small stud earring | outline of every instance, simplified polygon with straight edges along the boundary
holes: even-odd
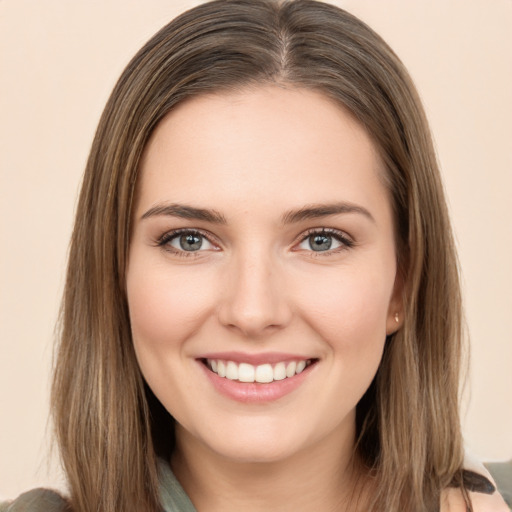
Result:
[[[398,312],[396,312],[394,318],[396,323],[399,323],[399,316]]]

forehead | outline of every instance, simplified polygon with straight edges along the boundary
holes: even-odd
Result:
[[[278,200],[281,204],[296,202],[311,203],[344,199],[369,203],[375,200],[375,194],[387,195],[382,182],[383,166],[375,146],[366,131],[347,110],[317,91],[269,86],[227,93],[198,96],[181,103],[160,122],[146,147],[141,164],[138,195],[142,203],[165,201],[183,201],[183,194],[194,194],[191,198],[209,202],[215,201],[230,204],[237,196],[258,197],[272,205]]]

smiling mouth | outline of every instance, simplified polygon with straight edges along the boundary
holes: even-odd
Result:
[[[237,363],[233,361],[216,359],[202,359],[203,364],[212,372],[223,378],[244,383],[257,383],[266,384],[291,378],[301,373],[307,368],[316,363],[318,359],[312,359],[281,362],[274,364],[265,363],[267,364],[254,365],[247,363]]]

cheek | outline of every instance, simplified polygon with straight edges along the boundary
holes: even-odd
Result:
[[[187,402],[187,396],[179,393],[184,384],[190,393],[197,384],[194,380],[190,380],[186,368],[192,362],[187,356],[188,340],[193,337],[209,313],[212,300],[205,291],[213,287],[205,287],[204,276],[187,273],[158,261],[153,261],[149,258],[137,258],[138,254],[132,254],[127,275],[127,293],[133,343],[140,370],[149,386],[167,410],[173,414],[183,408]]]
[[[304,317],[312,329],[319,334],[326,343],[333,357],[341,362],[348,370],[367,367],[371,373],[379,364],[386,338],[386,329],[389,304],[393,286],[392,278],[370,270],[366,269],[342,272],[327,276],[322,280],[304,281],[301,293],[302,297],[301,309],[304,313]]]
[[[133,338],[136,349],[140,350],[142,345],[156,349],[166,349],[173,345],[177,346],[190,335],[208,312],[212,301],[208,294],[212,287],[205,284],[205,276],[189,273],[185,273],[175,269],[170,269],[164,265],[138,265],[135,260],[130,266],[127,281],[127,288],[129,309]]]
[[[318,320],[326,329],[338,331],[376,329],[381,331],[385,335],[386,322],[392,290],[392,282],[370,273],[358,272],[356,271],[327,276],[324,283],[320,282],[316,278],[314,283],[306,284],[301,292],[304,309],[309,310],[311,314],[309,316]]]
[[[318,428],[324,428],[327,422],[333,427],[353,411],[373,380],[381,361],[386,339],[386,318],[392,287],[391,277],[385,276],[378,271],[372,272],[370,267],[354,269],[339,268],[334,272],[316,273],[315,279],[304,276],[301,282],[301,301],[299,307],[310,331],[322,339],[324,350],[325,385],[316,395],[315,399],[319,407],[329,412]]]

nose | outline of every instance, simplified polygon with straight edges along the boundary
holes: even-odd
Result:
[[[242,334],[246,337],[255,339],[260,338],[282,329],[288,325],[292,316],[292,312],[285,288],[283,275],[278,262],[272,261],[272,258],[264,256],[260,254],[241,255],[230,262],[227,278],[223,284],[224,288],[218,310],[219,321],[225,326]]]

